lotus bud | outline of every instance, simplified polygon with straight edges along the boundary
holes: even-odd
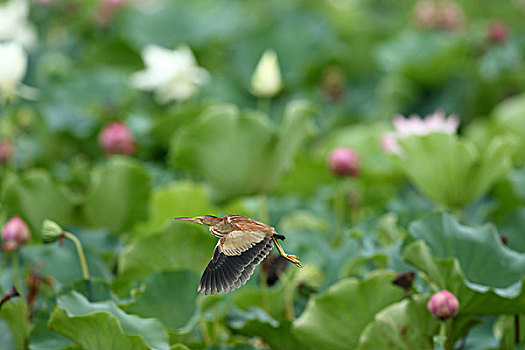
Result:
[[[275,96],[282,88],[282,83],[277,54],[272,50],[266,50],[262,56],[252,76],[251,85],[251,93],[257,97],[268,98]]]
[[[18,216],[13,216],[4,226],[2,232],[2,238],[3,242],[2,246],[2,250],[7,251],[12,251],[16,250],[26,243],[30,238],[30,232],[28,227],[26,223]]]
[[[490,42],[497,43],[502,43],[506,41],[508,39],[509,35],[509,30],[507,25],[503,22],[498,20],[495,20],[490,23],[489,27],[488,38]]]
[[[12,41],[14,42],[0,42],[0,98],[5,99],[11,98],[18,93],[17,92],[19,86],[26,73],[27,67],[27,55],[20,43]]]
[[[359,172],[359,158],[356,152],[352,149],[344,147],[338,147],[333,150],[329,155],[328,160],[328,165],[332,172],[340,176],[346,176],[357,177]]]
[[[130,155],[136,152],[135,138],[127,125],[121,122],[111,122],[103,128],[99,135],[99,144],[106,153],[111,154],[125,154]]]
[[[13,149],[12,144],[8,141],[1,141],[0,144],[0,163],[7,163],[11,158],[13,154]]]
[[[42,232],[42,237],[43,243],[52,243],[59,239],[64,231],[56,222],[47,219],[43,221]]]
[[[456,316],[459,310],[459,302],[457,298],[451,293],[447,290],[443,290],[434,294],[429,301],[426,308],[430,311],[433,316],[439,319],[443,320],[447,320],[448,318]]]
[[[436,21],[437,27],[443,30],[454,31],[459,29],[463,26],[464,20],[464,14],[462,9],[459,4],[453,1],[444,1],[439,4],[439,8],[438,15]]]

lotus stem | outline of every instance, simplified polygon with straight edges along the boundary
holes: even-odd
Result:
[[[335,222],[335,236],[333,241],[333,245],[338,246],[343,236],[344,225],[345,219],[345,192],[337,190],[335,194],[334,202]]]
[[[12,260],[11,258],[12,267],[12,271],[13,283],[16,289],[21,292],[22,291],[21,284],[20,276],[19,261],[19,255],[18,251],[14,251],[12,254]]]
[[[63,232],[64,237],[65,237],[71,240],[75,244],[79,258],[82,271],[83,278],[88,281],[90,277],[89,275],[88,268],[86,260],[80,240],[74,235],[66,231]]]
[[[202,337],[207,348],[210,347],[211,347],[212,344],[209,333],[208,334],[208,329],[204,315],[201,315],[199,321],[201,332]]]
[[[514,317],[515,338],[515,344],[518,345],[519,345],[521,341],[520,336],[520,318],[519,314],[515,314]]]

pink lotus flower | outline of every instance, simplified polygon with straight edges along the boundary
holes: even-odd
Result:
[[[27,242],[30,238],[30,232],[28,227],[26,223],[18,216],[13,216],[4,226],[2,232],[2,250],[7,251],[13,251],[19,248]]]
[[[430,311],[433,316],[442,320],[447,320],[448,318],[456,316],[459,310],[459,302],[457,298],[451,293],[447,290],[443,290],[434,294],[429,301],[426,308]]]
[[[421,0],[416,3],[414,10],[414,21],[417,26],[428,29],[435,29],[449,31],[453,31],[462,27],[464,22],[464,16],[462,8],[455,1],[442,1],[438,2],[429,0]]]
[[[12,144],[8,141],[1,141],[0,144],[0,163],[6,163],[12,157],[13,153],[13,149]]]
[[[97,5],[95,9],[94,16],[94,20],[95,24],[101,27],[108,26],[113,20],[116,14],[120,7],[124,5],[125,0],[100,0]]]
[[[489,24],[488,35],[488,39],[490,42],[497,43],[502,43],[506,41],[508,39],[509,35],[509,30],[507,25],[503,22],[499,20],[494,20]]]
[[[344,147],[338,147],[333,150],[329,155],[328,160],[328,165],[332,172],[340,176],[346,176],[357,177],[359,170],[359,158],[356,152],[352,149]]]
[[[136,152],[135,138],[127,125],[121,122],[116,121],[108,124],[103,128],[99,135],[99,144],[107,154],[125,154],[130,155]]]
[[[401,150],[397,142],[397,139],[412,135],[423,136],[433,133],[440,132],[452,134],[456,132],[459,125],[459,119],[454,115],[446,116],[443,110],[439,110],[427,116],[424,119],[417,115],[411,115],[410,117],[406,118],[401,115],[395,116],[392,122],[396,131],[386,133],[381,140],[381,147],[386,151],[399,154]]]

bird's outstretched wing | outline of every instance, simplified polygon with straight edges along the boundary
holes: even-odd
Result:
[[[198,288],[198,292],[208,295],[210,293],[213,295],[222,291],[226,292],[231,291],[245,284],[248,279],[252,275],[255,268],[269,253],[273,247],[274,243],[271,237],[264,237],[259,242],[237,255],[228,255],[224,253],[221,247],[220,239],[214,251],[214,255],[205,270],[203,274]]]
[[[232,227],[232,231],[226,234],[220,239],[219,244],[220,251],[229,256],[235,255],[239,255],[246,251],[265,239],[272,237],[275,233],[275,229],[272,227],[258,221],[239,215],[233,214],[225,217],[227,221]]]

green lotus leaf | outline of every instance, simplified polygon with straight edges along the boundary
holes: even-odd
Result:
[[[74,219],[74,201],[71,193],[64,187],[55,183],[47,172],[43,170],[30,170],[21,175],[8,174],[3,184],[2,199],[3,208],[9,216],[17,214],[26,220],[31,229],[32,236],[39,241],[40,233],[44,219],[48,219],[59,222],[64,225],[72,223]]]
[[[509,172],[508,177],[510,183],[512,187],[514,193],[520,200],[525,201],[525,166],[524,168],[518,169],[513,169],[513,170]]]
[[[217,214],[217,209],[211,205],[206,197],[205,189],[202,185],[190,182],[176,182],[164,187],[159,188],[154,191],[151,199],[149,213],[149,219],[145,222],[138,224],[135,230],[139,235],[143,235],[161,232],[170,224],[173,223],[173,217],[192,216]]]
[[[112,293],[110,285],[108,281],[97,278],[92,277],[88,280],[78,279],[65,285],[59,290],[57,294],[60,295],[67,294],[73,291],[81,294],[87,298],[92,302],[103,301],[112,299]]]
[[[428,301],[428,297],[419,295],[410,299],[406,299],[391,305],[376,314],[373,321],[367,325],[361,334],[359,341],[358,350],[378,349],[393,349],[398,350],[421,349],[434,349],[433,336],[437,334],[439,329],[439,323],[427,309],[426,304]]]
[[[447,289],[458,297],[460,304],[460,313],[483,314],[491,314],[525,312],[525,293],[523,275],[525,267],[525,255],[509,249],[502,244],[498,234],[492,226],[488,225],[474,228],[461,225],[456,219],[447,214],[435,213],[411,224],[409,229],[411,234],[417,240],[406,247],[403,259],[423,272],[441,289]]]
[[[400,157],[399,164],[411,181],[426,195],[437,202],[450,207],[462,207],[477,199],[486,192],[495,181],[504,175],[511,167],[511,156],[517,145],[516,138],[510,135],[497,137],[492,140],[481,155],[474,145],[467,140],[461,140],[455,135],[443,133],[433,133],[425,136],[412,136],[400,139],[399,142],[403,149],[403,153]]]
[[[29,350],[51,350],[64,349],[75,344],[72,340],[61,335],[48,329],[45,325],[36,325],[32,330],[30,335],[30,339]]]
[[[119,256],[118,271],[118,277],[112,288],[123,291],[138,279],[143,278],[156,271],[188,269],[201,274],[212,256],[216,241],[203,227],[191,223],[173,222],[162,233],[136,239],[132,241],[127,245]]]
[[[2,337],[0,337],[0,348],[5,349],[16,349],[15,341],[11,333],[11,331],[8,325],[4,320],[0,319],[0,334],[2,334]]]
[[[391,40],[378,47],[377,54],[377,59],[380,66],[384,71],[391,72],[402,73],[411,79],[427,84],[432,85],[439,84],[443,82],[461,67],[462,58],[466,58],[467,50],[467,46],[461,36],[452,37],[447,33],[436,31],[426,31],[406,30],[401,32]],[[455,57],[457,60],[453,65],[449,57]]]
[[[267,313],[269,317],[278,321],[287,319],[285,301],[283,297],[285,291],[285,285],[281,283],[270,288],[267,291],[264,295],[261,292],[260,288],[256,287],[256,278],[253,277],[248,281],[247,285],[236,291],[228,294],[223,303],[226,309],[236,308],[244,312],[254,308],[263,309],[265,313]],[[208,306],[201,302],[201,308],[204,309],[204,306]]]
[[[492,113],[495,122],[495,126],[501,131],[513,134],[519,137],[520,143],[515,159],[523,164],[525,160],[524,144],[525,146],[525,94],[521,94],[504,100],[495,107]]]
[[[53,277],[60,283],[67,283],[72,282],[81,278],[82,274],[80,263],[74,243],[69,240],[64,240],[61,247],[58,242],[47,245],[34,245],[25,247],[21,251],[21,255],[23,259],[32,263],[36,266],[43,266],[41,273],[44,275]],[[85,250],[86,260],[91,277],[97,277],[106,280],[110,280],[112,275],[108,267],[100,257],[90,251]]]
[[[16,350],[26,350],[30,329],[28,318],[28,309],[27,304],[22,298],[16,298],[3,304],[0,310],[0,317],[7,325],[10,331]],[[5,336],[2,333],[2,338]]]
[[[184,270],[178,271],[166,271],[154,273],[144,280],[145,291],[137,297],[133,303],[126,307],[126,312],[138,315],[142,317],[152,317],[157,319],[163,323],[169,329],[175,331],[180,331],[192,318],[196,312],[196,301],[198,294],[196,290],[200,279],[200,275],[192,271]]]
[[[95,169],[92,174],[92,185],[84,205],[84,212],[85,218],[88,224],[95,227],[106,227],[114,232],[118,232],[131,228],[133,224],[139,220],[147,217],[147,207],[149,199],[151,187],[149,176],[141,164],[129,158],[121,157],[115,157],[110,159],[107,163]]]
[[[172,345],[170,350],[191,350],[188,347],[183,344],[176,344]]]
[[[116,306],[113,301],[90,303],[87,299],[77,292],[72,293],[61,296],[57,299],[57,306],[52,312],[49,323],[49,327],[56,332],[74,340],[83,349],[95,350],[116,349],[143,349],[166,350],[170,348],[168,341],[168,334],[159,321],[152,319],[144,319],[137,316],[127,314]]]
[[[525,207],[519,207],[514,210],[508,213],[502,220],[498,226],[499,231],[501,235],[506,237],[507,241],[507,246],[511,249],[521,253],[525,253],[525,236],[523,233],[523,229],[525,226]]]
[[[258,336],[273,349],[297,349],[297,345],[298,341],[291,332],[292,323],[288,320],[281,320],[280,322],[274,319],[263,310],[257,307],[253,307],[245,311],[234,308],[230,310],[227,317],[229,326],[233,329],[234,332],[248,336]]]
[[[373,320],[376,313],[388,306],[401,300],[404,294],[401,288],[395,286],[391,283],[395,277],[395,272],[377,271],[368,279],[361,281],[354,279],[344,279],[330,287],[324,295],[311,299],[302,315],[295,321],[293,330],[297,338],[306,349],[351,349],[358,345],[360,335],[367,324]]]
[[[177,168],[189,170],[205,179],[212,186],[212,198],[216,201],[222,201],[243,195],[252,195],[268,191],[289,167],[302,142],[311,129],[312,112],[309,104],[302,102],[294,102],[287,106],[282,123],[277,128],[263,113],[252,111],[240,111],[232,105],[219,105],[210,108],[186,129],[176,133],[171,143],[170,154],[171,164]]]

